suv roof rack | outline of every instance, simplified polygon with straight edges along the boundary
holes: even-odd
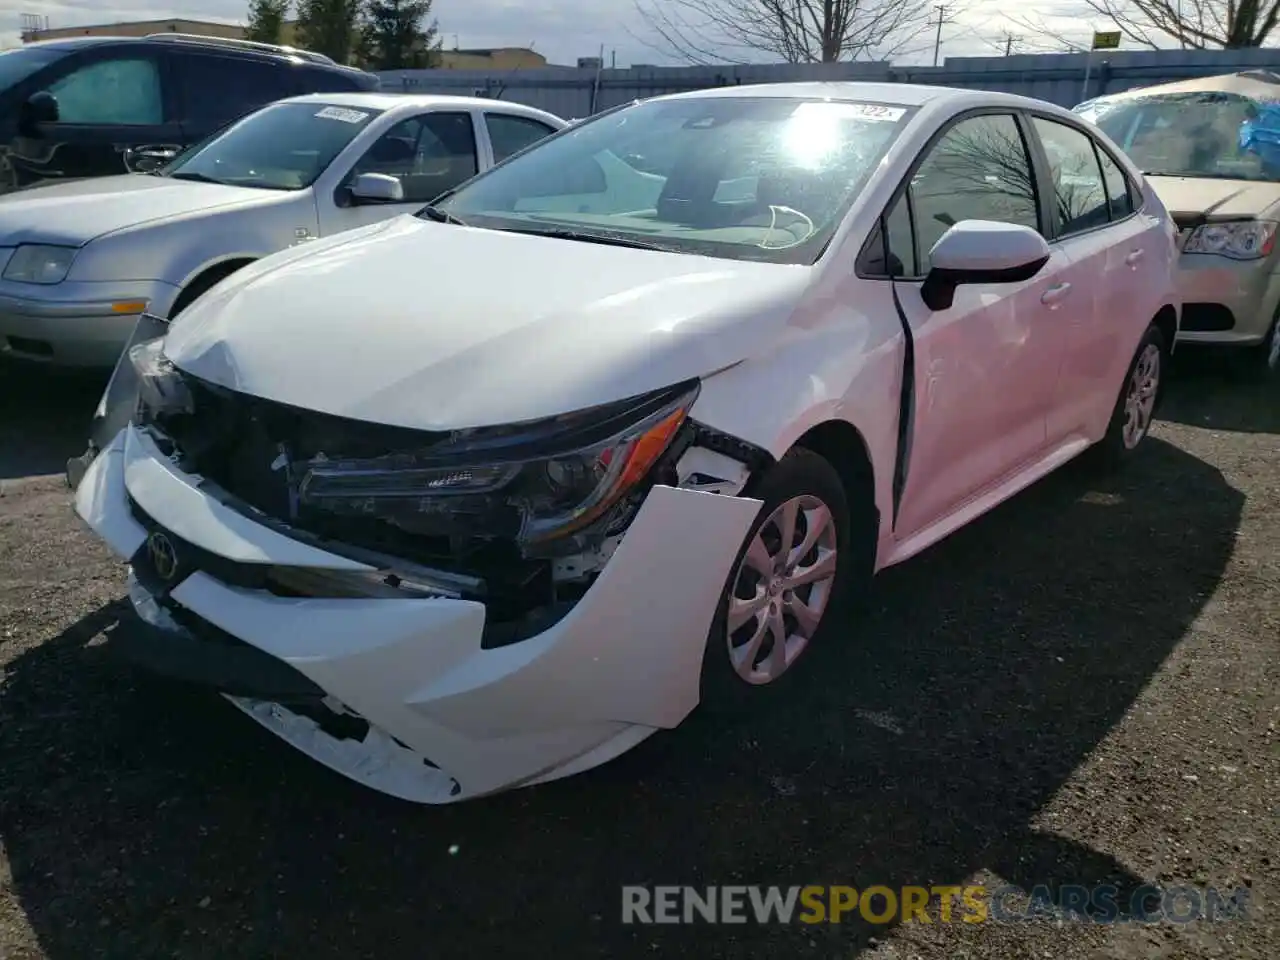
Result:
[[[234,38],[217,37],[185,33],[155,33],[146,35],[145,39],[177,42],[196,43],[224,46],[241,49],[254,50],[296,57],[313,62],[337,66],[337,62],[324,54],[293,47]]]

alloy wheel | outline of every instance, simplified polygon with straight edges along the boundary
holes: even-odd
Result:
[[[1134,449],[1149,432],[1160,383],[1161,367],[1161,350],[1156,343],[1147,343],[1134,365],[1124,403],[1125,419],[1122,436],[1125,449]]]
[[[776,681],[802,654],[813,637],[832,598],[837,568],[837,528],[830,508],[817,497],[804,494],[781,503],[756,530],[732,578],[726,620],[726,639],[731,665],[740,678],[756,686]]]

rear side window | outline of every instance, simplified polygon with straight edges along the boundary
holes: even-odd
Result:
[[[1127,178],[1118,165],[1102,147],[1096,147],[1101,166],[1112,220],[1122,219],[1134,213],[1133,193]]]
[[[1106,225],[1110,220],[1107,192],[1093,139],[1077,128],[1035,116],[1033,123],[1047,154],[1053,184],[1055,235],[1061,237]]]
[[[502,114],[486,113],[485,120],[492,146],[495,164],[555,132],[551,127],[530,118]]]
[[[255,110],[269,103],[292,95],[292,67],[263,60],[188,54],[176,59],[185,120],[201,126],[219,126]]]

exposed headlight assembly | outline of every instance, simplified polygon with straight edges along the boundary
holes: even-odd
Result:
[[[17,247],[4,269],[3,276],[5,280],[27,283],[49,285],[60,283],[65,279],[77,251],[74,247],[26,244]]]
[[[608,527],[677,436],[699,391],[694,382],[614,404],[551,420],[496,429],[467,431],[419,453],[399,453],[363,460],[317,458],[296,465],[300,509],[385,520],[411,532],[439,530],[447,518],[473,535],[513,537],[526,556],[554,556],[580,549],[579,533]]]
[[[1195,228],[1183,249],[1183,253],[1218,255],[1239,260],[1251,260],[1266,257],[1272,252],[1278,223],[1273,221],[1249,220],[1203,224]]]

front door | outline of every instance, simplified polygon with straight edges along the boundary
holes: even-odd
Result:
[[[383,133],[351,167],[332,194],[317,196],[321,234],[327,235],[370,224],[404,213],[416,211],[444,192],[460,184],[478,172],[479,164],[474,122],[470,112],[434,111],[424,113],[399,121]],[[398,202],[372,202],[352,196],[349,186],[362,173],[378,173],[395,177],[401,182],[404,200]]]
[[[1064,280],[1071,262],[1061,249],[1053,249],[1049,263],[1029,282],[960,285],[950,308],[935,312],[923,303],[919,280],[895,283],[915,343],[915,400],[909,464],[896,530],[900,540],[940,520],[1029,461],[1046,447],[1046,420],[1054,396],[1061,356],[1068,337],[1063,320],[1072,311],[1077,292]],[[1011,114],[983,114],[962,119],[932,146],[889,218],[891,246],[905,277],[923,278],[929,271],[929,251],[952,224],[968,219],[1006,222],[1042,229],[1033,168],[1019,121]]]
[[[14,186],[21,188],[45,182],[129,173],[131,159],[140,150],[167,149],[180,143],[179,127],[172,119],[166,81],[166,59],[160,52],[132,46],[101,51],[93,49],[59,62],[56,70],[46,71],[25,95],[46,92],[57,101],[57,121],[33,123],[20,120],[10,145],[9,160]]]

